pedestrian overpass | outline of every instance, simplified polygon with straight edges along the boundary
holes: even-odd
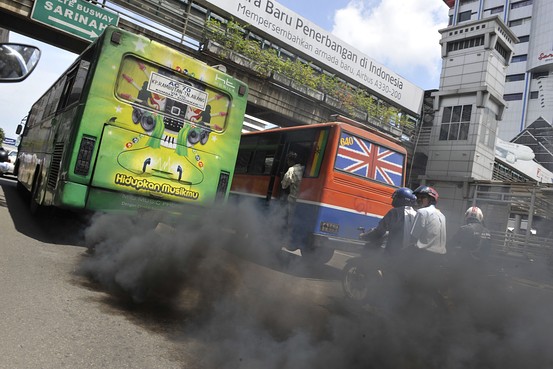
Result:
[[[385,132],[403,141],[411,162],[416,146],[424,146],[424,130],[417,132],[369,117],[367,113],[358,111],[346,111],[341,103],[322,92],[306,88],[277,73],[260,76],[251,66],[251,62],[235,52],[226,52],[205,37],[205,24],[208,19],[229,19],[228,14],[219,14],[217,8],[205,0],[49,0],[0,0],[0,28],[10,30],[75,53],[83,51],[94,36],[94,27],[116,19],[119,27],[148,37],[188,53],[210,65],[221,64],[227,68],[227,72],[248,84],[250,91],[246,113],[253,118],[245,125],[245,129],[262,129],[267,126],[260,120],[283,126],[309,124],[332,120],[332,115],[346,115],[369,127]],[[526,197],[517,192],[515,197],[487,198],[496,191],[476,183],[473,191],[475,203],[484,203],[490,206],[500,206],[507,215],[501,219],[506,220],[516,204],[533,204],[527,208],[515,208],[514,213],[532,219],[532,213],[550,221],[552,198],[549,189],[538,188],[534,191],[531,183],[524,192]],[[80,4],[82,11],[96,16],[86,29],[66,19],[62,23],[50,20],[49,15],[33,12],[33,8],[40,4],[44,7],[47,2],[54,13],[78,17],[75,13],[67,14],[69,4]],[[425,116],[433,118],[434,110],[429,114],[422,114],[422,120],[426,120]],[[525,235],[523,244],[527,244],[532,235]],[[506,226],[502,224],[496,228],[503,230]],[[502,189],[496,192],[502,193],[508,190]]]
[[[404,132],[397,127],[369,117],[367,113],[346,111],[336,99],[297,83],[291,83],[289,78],[276,74],[261,76],[255,72],[244,58],[235,53],[226,53],[224,58],[218,46],[205,38],[205,23],[208,18],[224,19],[208,1],[202,0],[112,0],[108,1],[62,0],[0,0],[1,27],[78,54],[94,39],[93,35],[101,32],[96,28],[115,20],[119,27],[141,34],[186,52],[211,65],[222,64],[227,68],[227,72],[243,81],[249,86],[250,92],[248,100],[247,115],[281,126],[286,126],[317,123],[331,120],[331,116],[336,114],[347,115],[360,122],[386,132],[398,138],[403,137],[409,147],[414,131]],[[78,18],[78,11],[88,14],[94,13],[97,17],[84,26],[74,20]],[[52,14],[43,14],[37,10],[41,6],[50,9]],[[70,4],[79,3],[79,11],[69,7]],[[55,20],[62,15],[67,17],[62,20]]]

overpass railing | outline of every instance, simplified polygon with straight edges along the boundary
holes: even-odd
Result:
[[[277,71],[268,71],[260,66],[256,61],[240,53],[225,47],[217,42],[210,40],[206,40],[202,47],[202,51],[210,54],[216,57],[233,63],[240,68],[252,71],[262,78],[269,79],[274,83],[283,87],[291,90],[298,94],[321,103],[339,112],[344,113],[357,121],[364,122],[373,127],[383,131],[391,135],[404,141],[414,141],[415,131],[413,127],[396,125],[391,124],[384,119],[377,117],[371,116],[366,112],[360,109],[356,109],[343,103],[340,99],[332,95],[305,85],[290,77]]]
[[[495,255],[513,258],[533,262],[542,262],[553,267],[553,238],[541,237],[534,235],[516,234],[508,231],[506,232],[491,232],[492,236],[492,250]]]

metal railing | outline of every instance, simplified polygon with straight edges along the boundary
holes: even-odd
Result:
[[[553,265],[553,239],[551,238],[539,237],[534,235],[516,234],[509,232],[491,232],[492,236],[492,250],[494,255],[503,256],[529,261],[538,261]]]
[[[117,13],[121,18],[126,19],[135,24],[155,32],[175,42],[191,48],[197,50],[201,41],[203,36],[205,20],[207,16],[207,10],[196,5],[189,1],[184,2],[161,0],[156,1],[148,0],[105,0],[101,2],[97,1],[98,5]]]

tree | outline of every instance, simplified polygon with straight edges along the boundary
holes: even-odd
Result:
[[[265,49],[259,40],[249,38],[248,25],[241,25],[232,19],[223,24],[214,18],[210,18],[206,22],[204,32],[205,38],[218,43],[228,49],[241,54],[255,62],[255,70],[265,76],[275,73],[282,74],[296,82],[311,88],[316,89],[339,100],[341,109],[352,115],[355,110],[367,113],[370,122],[376,122],[381,126],[388,126],[392,124],[398,128],[412,130],[411,124],[400,111],[372,95],[363,87],[350,85],[336,76],[317,72],[308,64],[297,59],[291,60],[279,57],[277,51],[270,47]]]
[[[5,138],[5,133],[3,129],[4,128],[0,128],[0,147]]]

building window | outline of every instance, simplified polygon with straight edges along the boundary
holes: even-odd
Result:
[[[458,22],[461,23],[459,22],[469,21],[471,18],[472,12],[470,11],[467,11],[459,13],[458,18]]]
[[[548,77],[549,73],[548,71],[544,72],[537,72],[532,74],[532,79],[537,79],[541,78]]]
[[[497,6],[499,7],[495,7],[490,9],[489,8],[490,14],[494,14],[501,13],[503,12],[504,8],[503,6]]]
[[[529,35],[524,35],[526,36],[521,36],[517,37],[519,38],[519,43],[524,43],[529,42]]]
[[[522,19],[516,19],[518,20],[509,21],[509,27],[513,27],[515,26],[522,25]]]
[[[533,0],[525,0],[523,1],[522,1],[511,3],[511,9],[514,9],[522,7],[529,6],[533,4]]]
[[[496,42],[495,47],[494,47],[497,52],[506,60],[507,60],[508,54],[508,50],[502,46],[499,42]]]
[[[497,161],[494,161],[494,167],[492,177],[493,180],[507,181],[514,182],[528,182],[528,179],[516,172],[512,169],[505,166],[501,164]]]
[[[439,137],[439,140],[467,140],[472,110],[472,105],[464,105],[458,106],[444,107]]]
[[[511,58],[511,63],[522,62],[527,61],[527,55],[525,54],[521,55],[516,55]]]
[[[468,48],[477,47],[484,44],[484,36],[478,36],[480,37],[475,37],[457,41],[447,43],[447,50],[448,52],[453,51],[455,51]]]
[[[514,74],[512,75],[507,75],[506,78],[506,82],[523,81],[525,78],[525,74]]]
[[[513,27],[518,26],[531,21],[531,17],[527,17],[529,18],[523,18],[510,21],[509,22],[508,26],[511,27]]]
[[[538,99],[539,96],[539,92],[537,91],[531,91],[530,94],[530,99]]]
[[[507,94],[503,95],[504,100],[507,101],[513,101],[522,100],[523,94],[521,93],[514,93],[512,94]]]
[[[496,124],[495,113],[488,108],[483,108],[482,113],[481,123],[479,126],[479,142],[489,148],[494,150],[495,142],[495,130]]]

